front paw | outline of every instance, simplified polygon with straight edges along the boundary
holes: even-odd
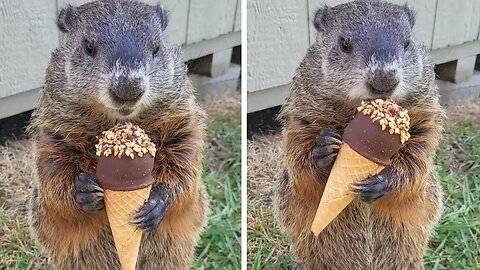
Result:
[[[367,203],[371,203],[382,197],[388,193],[392,190],[392,175],[388,169],[384,169],[377,175],[368,178],[362,181],[359,181],[353,184],[352,187],[353,192],[363,201]]]
[[[316,138],[316,144],[313,150],[313,156],[317,162],[318,165],[322,168],[326,168],[332,165],[335,160],[340,148],[342,141],[341,135],[334,131],[330,130],[322,130]]]
[[[166,199],[162,192],[152,188],[149,199],[145,203],[140,209],[138,213],[134,216],[131,222],[136,225],[140,228],[146,231],[152,231],[158,228],[159,224],[163,219],[166,213],[168,206],[167,200]]]
[[[75,182],[75,200],[82,210],[89,213],[95,212],[104,209],[104,196],[103,189],[99,186],[97,181],[94,177],[87,173],[81,172]]]

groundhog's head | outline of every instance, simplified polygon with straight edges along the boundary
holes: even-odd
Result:
[[[63,32],[64,40],[60,48],[65,62],[64,69],[66,84],[64,96],[71,98],[78,98],[78,102],[87,102],[101,106],[112,115],[121,118],[133,117],[144,108],[153,105],[157,99],[172,97],[180,94],[181,89],[175,86],[175,81],[184,76],[185,68],[181,59],[181,54],[179,46],[167,44],[164,40],[164,33],[167,26],[167,13],[161,4],[153,6],[134,1],[110,0],[89,3],[78,7],[68,6],[61,10],[57,22],[59,29]]]
[[[333,7],[323,7],[316,12],[314,20],[314,26],[318,32],[316,44],[311,48],[313,55],[318,57],[316,64],[322,75],[322,80],[329,85],[334,85],[337,95],[352,101],[380,98],[392,98],[398,101],[405,99],[422,84],[424,70],[424,50],[412,36],[412,28],[414,24],[414,15],[408,7],[377,1],[358,1]]]

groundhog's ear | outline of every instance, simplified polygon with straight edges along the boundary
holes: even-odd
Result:
[[[58,28],[64,33],[70,32],[73,28],[78,15],[78,12],[77,7],[71,6],[72,5],[67,5],[66,7],[61,10],[58,16],[57,23]]]
[[[415,14],[413,10],[406,4],[403,7],[403,8],[406,14],[411,27],[413,27],[415,23]]]
[[[156,9],[157,16],[159,17],[161,24],[161,29],[164,31],[166,28],[168,24],[168,20],[169,12],[164,8],[162,4],[158,3],[160,4],[157,4]]]
[[[318,9],[315,13],[313,23],[317,31],[322,32],[326,30],[327,28],[331,23],[333,19],[333,12],[331,8],[327,6],[323,6],[325,7]]]

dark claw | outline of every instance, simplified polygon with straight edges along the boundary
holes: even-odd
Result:
[[[392,187],[391,183],[392,181],[392,176],[388,172],[388,170],[384,170],[375,176],[373,176],[362,181],[359,181],[352,185],[352,189],[355,194],[360,197],[360,199],[367,203],[371,203],[378,199],[382,197],[390,191]]]
[[[82,210],[86,212],[95,212],[104,209],[104,203],[103,196],[104,198],[103,190],[98,184],[95,178],[89,174],[81,172],[78,177],[74,184],[75,188],[75,200]]]
[[[165,200],[161,197],[160,193],[152,189],[149,200],[145,203],[139,211],[133,218],[130,222],[136,225],[140,228],[146,231],[151,231],[155,230],[163,219],[166,213],[167,207]]]
[[[78,177],[78,181],[75,182],[75,187],[77,191],[82,192],[101,192],[103,197],[103,189],[98,185],[97,181],[94,177],[87,173],[81,172]]]
[[[313,156],[317,161],[318,165],[323,168],[328,167],[332,164],[336,157],[340,148],[341,142],[341,135],[333,131],[329,130],[322,130],[316,138],[316,145],[313,151]]]
[[[340,134],[334,131],[330,130],[322,130],[316,138],[316,142],[318,146],[325,146],[331,144],[341,144],[342,138]]]
[[[340,149],[340,145],[329,145],[329,147],[318,147],[314,148],[313,153],[314,157],[320,159],[324,158],[333,154],[334,155],[336,155],[337,154],[339,149]]]
[[[163,219],[163,215],[159,215],[160,211],[159,210],[157,214],[158,218],[153,218],[145,220],[141,223],[136,225],[142,229],[146,231],[152,231],[156,229],[159,225],[162,219]]]

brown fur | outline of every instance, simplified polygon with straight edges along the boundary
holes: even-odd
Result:
[[[119,269],[118,263],[105,211],[94,214],[86,214],[75,204],[73,182],[81,171],[88,172],[94,175],[96,170],[95,141],[100,131],[110,128],[114,123],[94,113],[80,117],[84,120],[82,125],[65,121],[61,115],[66,112],[66,117],[71,116],[69,112],[55,111],[61,116],[54,119],[45,118],[42,112],[59,101],[43,99],[35,116],[36,131],[35,144],[38,180],[35,186],[31,206],[31,217],[35,234],[51,258],[56,269],[78,269],[82,265],[89,265],[89,269],[104,269],[107,264],[112,269]],[[143,127],[158,147],[154,171],[155,184],[169,186],[173,202],[156,232],[144,234],[142,242],[138,269],[188,269],[193,257],[195,243],[206,222],[207,198],[200,177],[202,163],[203,129],[203,114],[199,107],[193,104],[188,110],[167,116],[157,113],[155,109],[145,113],[145,118],[133,122]]]
[[[95,153],[96,136],[120,122],[125,121],[116,117],[98,101],[95,91],[95,85],[74,91],[63,91],[67,89],[76,89],[67,80],[66,68],[68,47],[61,47],[54,52],[47,73],[46,82],[39,105],[32,119],[31,129],[34,134],[37,172],[29,208],[32,232],[50,258],[55,269],[120,269],[119,263],[105,211],[103,210],[92,214],[83,212],[76,203],[74,197],[75,192],[74,183],[80,172],[85,172],[95,175],[97,160]],[[153,175],[155,180],[154,184],[163,186],[171,203],[158,229],[152,232],[144,233],[137,264],[137,269],[189,269],[193,259],[195,246],[201,232],[206,224],[208,212],[208,198],[201,180],[202,152],[204,142],[205,114],[195,102],[194,90],[186,75],[186,69],[176,49],[166,59],[175,62],[175,78],[169,89],[174,90],[175,95],[162,93],[171,90],[159,88],[151,91],[151,103],[129,120],[143,128],[157,146]],[[105,7],[113,4],[118,7],[128,2],[104,1]],[[152,73],[148,76],[164,76],[163,73]],[[134,6],[139,7],[138,3],[129,1]],[[142,8],[150,10],[149,6],[139,6]]]
[[[355,270],[372,269],[377,270],[392,269],[423,269],[422,258],[431,232],[440,215],[442,192],[435,173],[432,169],[433,158],[441,135],[444,114],[438,102],[438,92],[434,82],[434,73],[425,49],[418,45],[414,49],[419,57],[412,60],[423,63],[422,74],[413,81],[407,81],[416,87],[410,89],[408,97],[396,101],[408,110],[411,118],[411,138],[393,158],[391,168],[395,177],[393,190],[370,205],[355,199],[317,238],[309,231],[330,172],[318,166],[312,154],[316,137],[321,130],[328,129],[341,133],[354,114],[360,101],[346,98],[347,92],[351,89],[347,82],[343,83],[341,79],[353,76],[355,70],[345,70],[327,66],[328,70],[323,70],[319,65],[325,58],[332,57],[327,50],[328,43],[320,37],[318,42],[311,47],[296,72],[286,104],[282,108],[284,159],[285,169],[277,182],[275,194],[275,206],[278,219],[291,244],[296,266],[300,269],[350,269]],[[348,10],[365,8],[374,11],[386,7],[393,11],[397,6],[375,2],[357,2],[352,5],[347,4],[340,7]],[[330,64],[335,65],[334,58]],[[342,23],[347,22],[336,19]]]

